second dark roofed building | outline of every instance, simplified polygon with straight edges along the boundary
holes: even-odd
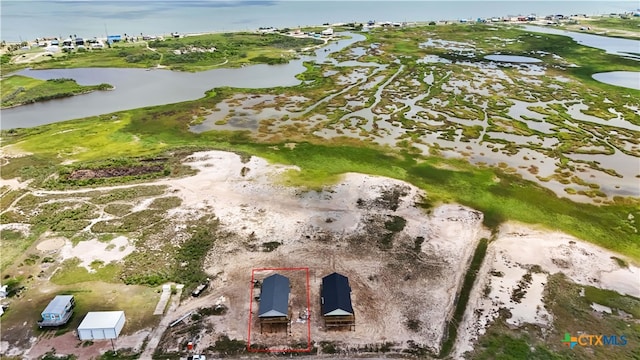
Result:
[[[322,316],[345,316],[354,315],[351,299],[351,287],[350,289],[348,278],[338,273],[332,273],[322,279],[322,293],[321,297],[322,305]]]

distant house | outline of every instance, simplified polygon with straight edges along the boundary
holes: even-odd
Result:
[[[355,330],[355,316],[351,300],[351,287],[350,289],[348,278],[338,273],[333,273],[322,278],[321,301],[322,315],[325,323],[325,327],[348,327]]]
[[[333,28],[328,28],[324,30],[321,33],[322,36],[331,36],[335,33],[334,32]]]
[[[72,315],[75,304],[74,296],[70,295],[58,295],[50,302],[41,314],[42,320],[38,322],[39,327],[52,327],[64,325],[68,322]]]
[[[89,312],[78,327],[77,331],[80,341],[93,340],[116,339],[119,335],[125,323],[125,315],[124,311],[101,311],[99,312]]]
[[[259,315],[261,333],[264,325],[268,325],[271,331],[284,325],[285,329],[288,329],[289,319],[289,304],[290,282],[288,278],[279,274],[273,274],[263,280],[260,292]]]
[[[122,39],[121,35],[108,35],[107,40],[108,43],[111,43],[120,42]]]

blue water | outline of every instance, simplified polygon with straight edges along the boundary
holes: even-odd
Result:
[[[535,14],[539,15],[560,14],[598,14],[628,12],[638,8],[638,1],[407,1],[238,1],[204,0],[198,1],[116,1],[100,0],[78,1],[72,0],[56,1],[2,0],[0,4],[0,38],[7,41],[31,40],[41,37],[67,37],[73,34],[84,38],[105,37],[105,33],[137,35],[142,34],[167,34],[174,32],[186,33],[220,31],[254,30],[259,27],[292,27],[342,22],[391,21],[418,21],[472,19],[483,17]]]

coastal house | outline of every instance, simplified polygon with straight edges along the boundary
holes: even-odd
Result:
[[[331,36],[335,33],[334,32],[333,28],[328,28],[326,29],[321,31],[321,35],[324,36]]]
[[[285,327],[288,331],[288,326],[290,317],[289,312],[289,304],[290,282],[288,278],[279,274],[273,274],[263,280],[260,292],[259,312],[258,315],[260,323],[261,334],[265,325],[272,331]]]
[[[338,273],[333,273],[322,278],[321,297],[321,304],[322,314],[325,324],[325,328],[334,327],[349,327],[349,329],[355,330],[355,316],[351,299],[351,290],[347,277]]]
[[[60,326],[66,324],[72,316],[75,305],[74,295],[58,295],[50,302],[41,314],[42,320],[38,322],[39,328]]]
[[[117,42],[120,42],[122,40],[122,36],[120,35],[109,35],[108,34],[107,41],[109,44]]]
[[[78,327],[77,332],[78,336],[81,341],[92,340],[117,339],[125,323],[125,315],[124,311],[101,311],[99,312],[89,312]]]

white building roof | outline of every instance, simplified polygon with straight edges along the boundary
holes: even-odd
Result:
[[[79,326],[77,330],[90,329],[115,328],[120,318],[124,316],[124,311],[103,311],[99,312],[89,312],[85,317]]]
[[[58,295],[50,302],[42,313],[43,314],[63,314],[67,306],[73,299],[73,295]]]

